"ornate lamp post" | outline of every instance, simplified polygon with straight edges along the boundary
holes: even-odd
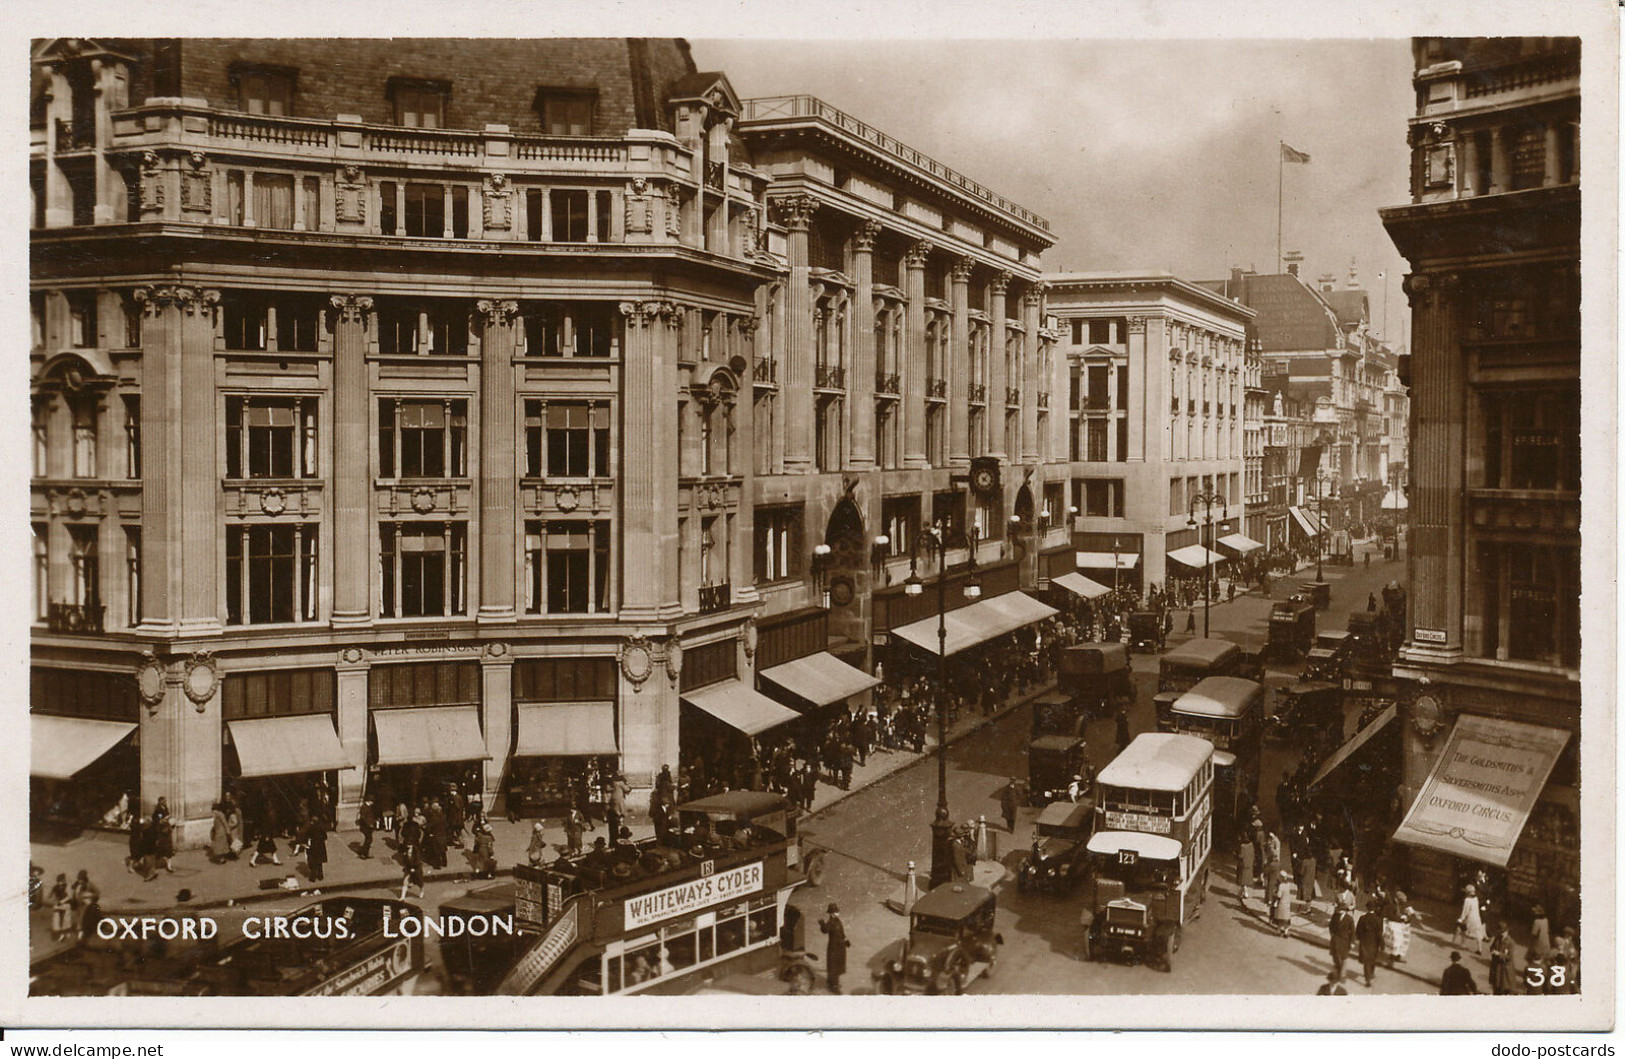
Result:
[[[924,582],[919,575],[919,557],[922,551],[935,550],[939,558],[939,572],[937,580],[938,608],[937,718],[938,726],[937,764],[938,798],[934,819],[931,825],[932,836],[930,882],[932,889],[951,880],[953,876],[951,841],[952,824],[947,796],[946,769],[946,734],[947,659],[946,648],[947,525],[940,522],[917,535],[911,555],[910,573],[904,584],[905,595],[918,596],[924,593]],[[966,599],[979,599],[982,585],[975,572],[976,542],[973,534],[967,537],[969,553],[969,575],[963,589]]]
[[[1194,530],[1200,526],[1195,514],[1199,506],[1204,509],[1205,524],[1208,530],[1208,545],[1204,547],[1203,568],[1204,613],[1203,626],[1203,636],[1208,638],[1212,595],[1211,581],[1213,530],[1212,508],[1217,505],[1221,510],[1221,520],[1228,518],[1227,499],[1224,495],[1215,491],[1199,493],[1191,497],[1188,526]],[[1197,544],[1201,545],[1201,535],[1199,531]]]

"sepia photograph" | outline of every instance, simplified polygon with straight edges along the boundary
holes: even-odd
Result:
[[[497,1025],[961,1025],[1608,1029],[1614,1017],[1614,347],[1619,37],[1611,4],[1577,4],[1566,21],[1534,5],[1490,32],[1482,19],[1339,22],[1340,35],[1215,36],[1212,24],[1095,35],[1076,8],[1006,39],[964,27],[844,36],[684,31],[668,37],[573,35],[489,19],[406,35],[93,36],[12,39],[27,50],[29,417],[6,451],[32,530],[14,527],[10,634],[29,707],[11,822],[28,837],[29,883],[5,1007],[44,1025],[348,1025],[344,998],[436,998],[431,1008],[354,1007],[461,1026],[483,1011]],[[1582,533],[1582,481],[1602,534]]]

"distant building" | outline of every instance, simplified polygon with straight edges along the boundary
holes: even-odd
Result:
[[[1551,914],[1554,930],[1576,921],[1579,909],[1580,615],[1581,498],[1580,183],[1580,41],[1568,38],[1417,38],[1413,43],[1417,112],[1409,121],[1411,203],[1382,210],[1383,223],[1413,271],[1404,284],[1412,312],[1409,526],[1409,619],[1394,676],[1402,679],[1399,716],[1405,727],[1403,806],[1409,814],[1396,836],[1408,845],[1411,887],[1432,897],[1455,897],[1464,878],[1486,866],[1508,912],[1521,916],[1538,902]],[[1596,642],[1586,647],[1606,656],[1613,645]]]
[[[1047,275],[1049,311],[1057,321],[1071,373],[1077,422],[1074,437],[1074,542],[1087,576],[1110,585],[1115,561],[1119,583],[1144,586],[1203,575],[1199,552],[1185,550],[1208,542],[1207,507],[1196,499],[1213,495],[1214,540],[1245,532],[1246,521],[1244,412],[1247,387],[1246,331],[1253,311],[1221,294],[1165,273],[1059,273]],[[1236,549],[1219,547],[1219,555],[1237,555]]]

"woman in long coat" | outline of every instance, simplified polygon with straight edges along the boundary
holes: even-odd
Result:
[[[837,904],[830,903],[826,917],[820,920],[820,930],[828,936],[826,951],[826,971],[830,993],[840,994],[839,978],[846,972],[846,950],[850,946]]]
[[[220,863],[230,854],[230,834],[224,807],[218,802],[212,806],[212,816],[208,852],[211,862]]]
[[[327,860],[327,833],[324,825],[319,817],[313,817],[306,838],[306,857],[312,880],[320,882],[323,878],[323,867]]]
[[[228,833],[228,857],[235,860],[239,852],[245,848],[244,835],[244,825],[241,812],[234,801],[228,800],[225,804],[225,817]]]
[[[1465,886],[1463,900],[1456,924],[1456,937],[1463,937],[1475,944],[1476,955],[1483,955],[1483,943],[1487,938],[1475,885],[1470,883]]]

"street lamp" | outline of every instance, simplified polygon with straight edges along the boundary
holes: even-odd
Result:
[[[1212,598],[1211,581],[1213,530],[1212,508],[1216,505],[1221,507],[1221,520],[1228,519],[1227,499],[1221,492],[1200,492],[1191,497],[1188,527],[1197,530],[1199,525],[1196,515],[1197,506],[1203,507],[1205,514],[1205,523],[1208,529],[1209,542],[1203,557],[1203,576],[1204,607],[1203,636],[1209,636],[1210,613]],[[1198,545],[1201,546],[1201,535],[1198,531]]]
[[[1120,562],[1119,558],[1120,544],[1120,539],[1114,536],[1113,543],[1113,587],[1114,595],[1119,589],[1119,572]]]
[[[951,841],[952,826],[947,796],[946,765],[946,736],[947,656],[946,648],[947,526],[940,522],[917,535],[911,554],[910,574],[904,583],[905,595],[917,597],[924,593],[924,582],[919,575],[919,557],[922,550],[935,550],[939,558],[939,572],[937,580],[938,608],[937,720],[938,724],[937,768],[938,776],[938,800],[932,825],[932,854],[929,886],[934,888],[952,880],[954,874]],[[981,585],[976,570],[976,539],[973,532],[968,537],[968,577],[963,588],[964,597],[973,600],[981,598]]]
[[[1318,531],[1316,535],[1317,582],[1324,582],[1323,567],[1322,563],[1323,557],[1324,540],[1327,526],[1324,508],[1324,479],[1317,475],[1316,484],[1315,507]]]

